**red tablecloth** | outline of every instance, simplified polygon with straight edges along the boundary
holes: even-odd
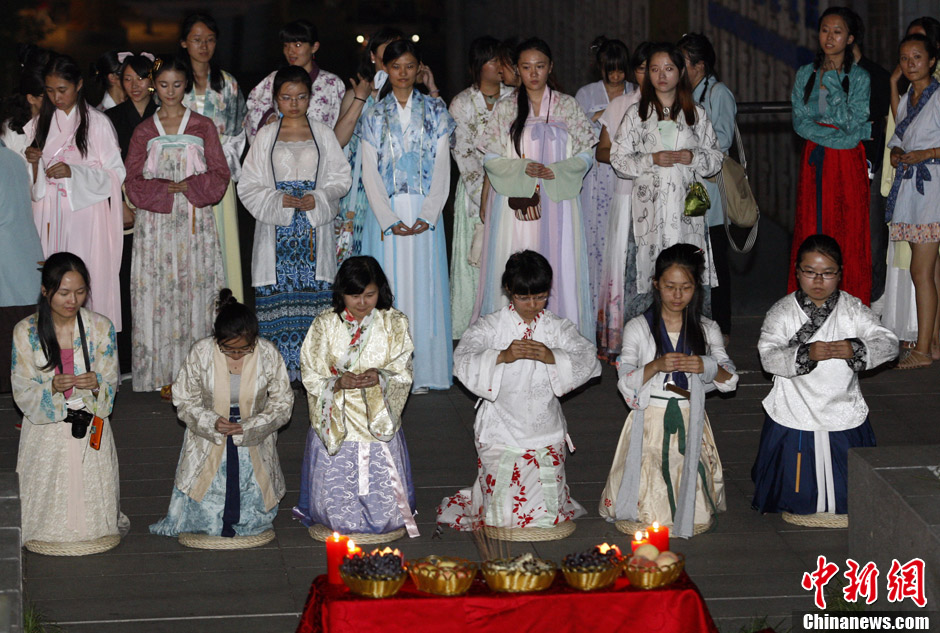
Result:
[[[624,577],[609,589],[589,592],[570,589],[560,572],[551,588],[543,592],[524,594],[493,593],[479,577],[468,593],[458,597],[441,597],[419,592],[409,578],[395,597],[384,599],[362,598],[351,593],[346,587],[329,584],[325,575],[318,576],[313,583],[296,633],[340,633],[503,632],[519,633],[532,632],[583,633],[587,631],[662,633],[718,633],[699,590],[685,573],[672,585],[656,591],[632,588]]]

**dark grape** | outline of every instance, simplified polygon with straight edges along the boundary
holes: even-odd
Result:
[[[365,579],[378,580],[395,580],[405,574],[402,557],[393,553],[376,553],[350,557],[342,563],[340,569],[345,574]]]
[[[620,558],[617,553],[613,548],[609,549],[606,553],[601,553],[599,547],[596,546],[587,551],[567,555],[563,561],[563,566],[570,569],[576,569],[582,571],[595,571],[607,569],[619,562]]]

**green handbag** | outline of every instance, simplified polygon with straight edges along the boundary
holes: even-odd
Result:
[[[685,201],[684,214],[688,217],[699,217],[704,216],[711,205],[709,196],[703,184],[698,181],[694,181],[690,186]]]

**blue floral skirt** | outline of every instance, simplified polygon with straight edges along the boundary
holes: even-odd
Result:
[[[257,314],[261,336],[273,342],[278,348],[285,362],[291,382],[301,379],[300,364],[300,349],[310,325],[316,316],[331,305],[332,295],[332,283],[316,279],[316,229],[310,225],[306,213],[296,211],[290,226],[276,226],[276,284],[255,287]],[[308,181],[283,181],[277,183],[277,189],[291,195],[300,197],[315,188],[315,183]],[[332,224],[323,229],[332,230]]]

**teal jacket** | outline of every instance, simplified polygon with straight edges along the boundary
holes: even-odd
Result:
[[[849,91],[847,95],[843,89],[842,82],[845,75],[841,70],[825,72],[822,85],[828,90],[826,114],[819,113],[819,78],[815,79],[811,95],[806,104],[803,99],[805,84],[814,71],[811,63],[800,68],[797,72],[791,96],[793,124],[796,133],[803,138],[832,149],[852,149],[862,141],[871,137],[871,123],[869,119],[870,93],[870,78],[868,72],[854,63],[848,75]],[[835,127],[826,127],[817,123],[824,123]]]

